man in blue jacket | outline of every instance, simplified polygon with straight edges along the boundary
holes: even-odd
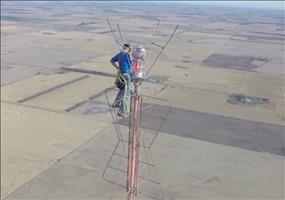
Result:
[[[131,51],[131,44],[127,43],[123,45],[123,51],[122,51],[113,57],[112,56],[111,62],[113,66],[117,69],[118,69],[118,72],[115,84],[119,89],[119,91],[112,106],[113,107],[119,107],[119,111],[117,114],[118,116],[125,117],[129,114],[130,110],[130,74],[132,70],[132,61],[129,54]]]

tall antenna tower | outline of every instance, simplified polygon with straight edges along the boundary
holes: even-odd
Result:
[[[138,176],[139,158],[139,153],[140,143],[139,145],[140,138],[140,134],[141,112],[142,101],[141,90],[141,84],[144,78],[143,69],[143,60],[146,55],[146,50],[142,45],[138,45],[133,47],[132,53],[134,60],[134,91],[131,97],[131,104],[130,108],[131,116],[129,122],[129,146],[128,161],[127,180],[127,184],[128,200],[134,200],[137,195]]]
[[[109,99],[107,94],[110,90],[106,90],[105,94],[115,126],[118,137],[118,142],[106,167],[103,174],[103,178],[106,173],[108,168],[114,169],[120,172],[126,172],[126,181],[124,186],[120,183],[116,183],[115,181],[111,181],[106,178],[104,179],[115,185],[125,187],[126,191],[126,196],[128,200],[135,200],[139,193],[143,192],[138,191],[139,179],[142,178],[146,181],[156,184],[160,184],[159,182],[146,178],[139,176],[140,163],[150,166],[154,167],[154,164],[149,162],[148,159],[146,162],[140,160],[140,148],[149,149],[153,143],[164,122],[170,111],[169,109],[158,126],[157,130],[153,134],[154,136],[149,144],[150,145],[142,144],[140,143],[143,130],[142,129],[143,96],[148,98],[155,99],[160,101],[169,102],[162,99],[151,97],[146,96],[141,93],[141,86],[146,76],[151,70],[156,63],[170,41],[173,37],[179,26],[177,25],[163,46],[153,42],[151,44],[156,46],[160,48],[160,52],[156,57],[145,73],[144,72],[143,62],[146,56],[146,50],[143,45],[139,44],[135,45],[132,49],[133,63],[133,73],[134,71],[133,81],[134,89],[131,96],[130,103],[129,126],[128,138],[124,139],[118,124],[118,120],[112,111]],[[126,170],[122,169],[112,166],[112,160],[115,156],[119,156],[127,159],[127,163]],[[120,141],[122,143],[128,143],[127,156],[118,153],[119,145]],[[119,49],[121,48],[122,44],[117,40],[108,18],[106,19],[115,41]],[[123,39],[120,28],[119,24],[117,24],[118,31],[120,35],[121,42],[123,43]],[[160,21],[159,21],[155,31],[156,35]],[[149,157],[145,153],[146,158]]]

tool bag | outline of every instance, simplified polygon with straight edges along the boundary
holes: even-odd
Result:
[[[121,90],[124,90],[126,82],[126,81],[123,75],[119,72],[118,72],[116,76],[115,84],[117,87],[118,88]]]

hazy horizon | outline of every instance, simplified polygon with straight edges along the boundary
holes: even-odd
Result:
[[[224,6],[228,7],[237,8],[254,8],[259,9],[280,10],[284,11],[285,9],[285,5],[284,1],[236,1],[232,0],[228,1],[183,1],[185,0],[179,1],[167,1],[169,0],[163,1],[154,1],[150,0],[138,1],[131,1],[133,0],[125,1],[114,1],[110,0],[104,1],[96,1],[92,1],[94,2],[106,3],[111,2],[109,3],[122,2],[136,3],[143,2],[162,3],[166,3],[187,4],[199,5],[214,6],[220,6],[224,7]],[[38,1],[29,1],[21,0],[17,1],[11,0],[5,0],[0,2],[25,2],[29,3],[50,2],[55,2],[53,1],[44,1],[40,0]],[[77,0],[66,1],[58,0],[60,1],[56,1],[56,3],[63,2],[61,3],[68,2],[93,2],[89,1],[81,0],[75,1]]]
[[[199,5],[216,6],[223,6],[239,8],[255,8],[266,9],[283,10],[285,9],[285,5],[283,1],[236,1],[230,0],[232,1],[171,1],[174,3],[183,3]],[[170,1],[165,1],[166,3]]]

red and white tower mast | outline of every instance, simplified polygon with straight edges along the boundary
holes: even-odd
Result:
[[[146,52],[145,48],[141,45],[135,45],[133,48],[132,55],[134,59],[133,61],[134,67],[133,65],[134,79],[133,81],[134,85],[134,91],[131,97],[131,104],[130,108],[131,112],[129,124],[129,138],[128,159],[127,182],[127,186],[126,186],[128,194],[128,200],[134,200],[137,195],[138,179],[139,162],[140,134],[141,112],[142,98],[140,91],[141,84],[144,78],[143,67],[143,60],[146,56]]]

